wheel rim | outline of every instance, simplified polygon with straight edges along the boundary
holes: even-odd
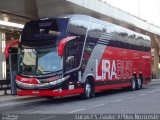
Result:
[[[138,78],[138,88],[142,87],[141,86],[141,80],[142,79]]]
[[[91,86],[88,82],[86,85],[86,89],[85,93],[86,91],[86,95],[89,99],[91,91]]]
[[[132,89],[135,89],[136,84],[135,83],[135,79],[133,77],[132,82]]]

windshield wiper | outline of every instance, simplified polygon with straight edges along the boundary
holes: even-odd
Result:
[[[53,73],[53,71],[41,71],[41,73]]]

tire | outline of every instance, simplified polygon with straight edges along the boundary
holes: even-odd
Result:
[[[92,83],[88,80],[87,80],[84,85],[84,93],[81,94],[81,98],[84,99],[89,99],[93,97],[94,95],[94,89],[93,84],[90,84]]]
[[[142,88],[143,82],[142,77],[139,76],[136,83],[136,89],[138,90]]]
[[[136,83],[136,78],[137,77],[133,76],[131,81],[131,85],[130,90],[134,91],[135,89],[136,91],[136,85],[137,81]]]

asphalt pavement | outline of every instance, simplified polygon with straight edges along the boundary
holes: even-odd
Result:
[[[95,94],[97,95],[93,98],[88,100],[83,100],[78,96],[67,97],[59,98],[49,99],[38,97],[32,97],[10,96],[11,95],[4,96],[0,96],[0,113],[7,114],[5,113],[12,114],[19,114],[23,115],[24,118],[29,119],[28,117],[32,117],[33,120],[35,119],[45,120],[56,119],[57,114],[64,114],[69,116],[68,117],[74,117],[68,115],[78,114],[159,114],[160,112],[160,80],[154,80],[151,84],[144,86],[143,89],[134,91],[130,91],[123,89],[119,89],[107,91],[100,92]],[[28,115],[28,114],[32,114],[33,115]],[[19,116],[19,118],[21,117],[23,116]]]

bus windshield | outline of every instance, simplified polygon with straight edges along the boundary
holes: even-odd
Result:
[[[19,63],[20,63],[19,67],[19,71],[21,74],[30,75],[40,75],[47,74],[62,70],[62,57],[59,57],[57,51],[57,47],[51,47],[53,48],[37,49],[23,49],[21,50],[20,59]]]
[[[68,19],[53,19],[53,20],[37,21],[30,22],[26,23],[26,24],[22,32],[21,38],[21,42],[23,43],[28,42],[30,43],[42,41],[44,42],[45,41],[53,41],[58,40],[62,38],[66,35],[66,31],[68,23]]]

